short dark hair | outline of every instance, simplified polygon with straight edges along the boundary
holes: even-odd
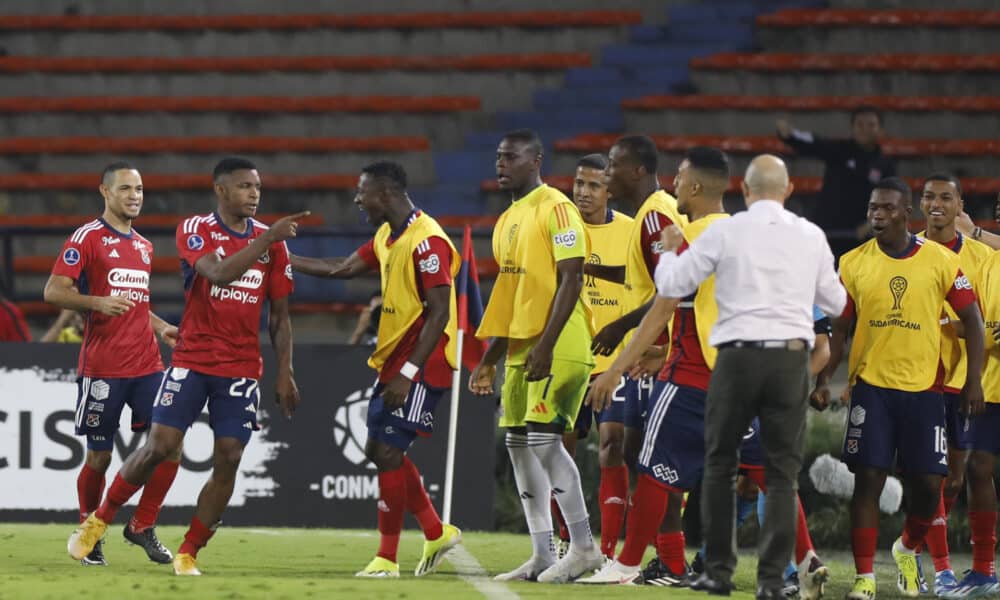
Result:
[[[380,161],[370,164],[362,168],[362,173],[369,175],[372,179],[376,180],[385,185],[391,186],[396,191],[401,192],[405,192],[407,185],[407,175],[405,170],[400,164],[389,161]]]
[[[525,128],[509,131],[503,135],[502,140],[524,143],[537,155],[542,155],[543,151],[543,146],[541,138],[534,130]]]
[[[633,136],[626,136],[618,139],[614,145],[626,150],[630,157],[647,171],[647,173],[656,174],[658,167],[658,154],[656,144],[650,137],[642,135],[637,135]]]
[[[120,160],[111,163],[104,167],[101,176],[101,184],[108,185],[115,172],[119,170],[134,170],[138,171],[132,164],[124,160]]]
[[[912,204],[912,189],[903,179],[894,176],[881,179],[874,187],[873,191],[878,190],[894,191],[899,192],[908,205]]]
[[[577,168],[589,168],[601,170],[605,170],[608,165],[607,159],[603,154],[597,153],[584,156],[577,161]]]
[[[873,105],[861,105],[854,108],[851,112],[851,123],[853,124],[858,116],[865,114],[874,114],[876,117],[880,125],[883,123],[883,116],[881,111]]]
[[[213,181],[217,181],[221,176],[230,174],[239,170],[257,170],[257,166],[253,162],[248,159],[240,157],[225,157],[216,164],[213,170]]]
[[[685,153],[684,158],[689,162],[690,166],[698,170],[708,172],[726,179],[730,178],[730,165],[728,157],[724,152],[717,148],[705,146],[696,146],[688,149]]]
[[[924,184],[931,181],[938,181],[949,182],[954,185],[959,196],[962,196],[962,188],[959,179],[953,174],[946,172],[935,172],[928,176],[925,180]]]

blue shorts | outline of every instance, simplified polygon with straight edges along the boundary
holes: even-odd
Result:
[[[415,380],[412,384],[404,406],[393,411],[388,411],[381,396],[385,386],[380,383],[376,384],[369,402],[367,416],[368,438],[379,441],[389,446],[406,451],[417,436],[428,436],[433,432],[434,414],[437,403],[451,388],[433,388]]]
[[[752,422],[748,431],[744,436],[740,448],[740,467],[745,469],[750,468],[763,468],[763,453],[760,438],[760,425],[759,418],[755,417]]]
[[[959,394],[944,392],[946,423],[947,443],[949,449],[962,451],[969,450],[971,446],[971,438],[970,434],[971,426],[970,419],[965,415],[960,413],[961,397]]]
[[[903,473],[947,475],[947,442],[944,401],[941,393],[933,391],[907,392],[877,387],[858,380],[851,393],[851,402],[842,457],[842,461],[850,467],[863,466],[889,471],[897,465]]]
[[[628,377],[623,375],[614,391],[611,404],[604,411],[593,411],[589,405],[581,404],[574,428],[580,440],[588,436],[595,420],[599,424],[606,422],[624,423],[626,399],[626,390],[629,381]],[[591,383],[597,377],[592,375]],[[588,385],[588,394],[590,389]]]
[[[185,431],[196,421],[207,403],[209,415],[209,423],[216,438],[230,437],[238,439],[244,446],[248,443],[252,432],[260,429],[257,420],[260,398],[259,380],[249,378],[232,378],[208,375],[186,368],[170,367],[163,378],[153,406],[153,422]]]
[[[625,397],[621,422],[627,427],[639,429],[644,428],[644,423],[654,386],[658,382],[652,377],[646,377],[636,380],[626,376],[626,381],[624,393]],[[599,416],[598,421],[604,422]]]
[[[704,418],[706,392],[693,387],[677,386],[670,382],[657,381],[654,388],[643,433],[643,438],[638,459],[638,469],[668,487],[680,491],[692,490],[701,479],[705,463]]]
[[[114,436],[118,429],[122,410],[126,404],[131,408],[131,431],[144,431],[150,428],[151,409],[163,375],[160,371],[143,376],[132,378],[100,378],[82,377],[78,379],[78,393],[75,416],[75,434],[87,436],[87,448],[96,451],[107,451],[113,448]]]
[[[970,449],[990,453],[995,455],[1000,454],[1000,404],[987,402],[983,413],[970,419],[970,428],[969,433]]]

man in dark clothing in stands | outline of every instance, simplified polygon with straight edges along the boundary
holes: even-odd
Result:
[[[0,341],[22,342],[27,342],[31,341],[31,334],[26,322],[23,314],[17,305],[10,301],[0,293]]]
[[[868,224],[858,217],[864,217],[873,187],[882,178],[896,175],[895,160],[883,154],[879,143],[882,132],[881,114],[874,107],[862,106],[851,112],[852,135],[846,139],[833,139],[816,136],[812,132],[795,129],[784,119],[777,122],[777,136],[801,156],[824,160],[825,168],[822,188],[809,214],[812,220],[827,232],[838,231],[847,234],[829,239],[831,247],[837,257],[854,247],[868,235]]]

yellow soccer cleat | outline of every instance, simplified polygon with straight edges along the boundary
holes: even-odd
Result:
[[[197,567],[196,558],[190,554],[184,553],[178,553],[173,559],[174,574],[180,576],[200,576],[201,572]]]
[[[399,578],[399,568],[398,564],[382,557],[377,556],[363,569],[355,574],[356,577],[377,578]]]
[[[425,541],[423,547],[423,555],[414,572],[417,577],[433,573],[442,561],[446,553],[461,542],[461,530],[452,525],[444,523],[442,526],[442,534],[438,539],[431,541]]]
[[[78,561],[82,560],[88,556],[97,544],[104,536],[108,524],[96,517],[95,513],[91,513],[84,522],[80,524],[79,528],[74,531],[68,539],[67,548],[69,554],[73,559]]]
[[[901,593],[906,597],[917,597],[920,593],[920,575],[917,560],[915,553],[904,548],[900,537],[893,544],[891,552],[893,558],[898,568],[898,573],[897,586]]]
[[[875,600],[876,594],[876,582],[874,578],[862,576],[856,576],[852,589],[845,595],[845,600]]]

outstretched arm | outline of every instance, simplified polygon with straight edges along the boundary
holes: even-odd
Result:
[[[318,258],[298,256],[290,253],[290,260],[294,271],[308,275],[318,277],[342,279],[350,279],[369,271],[371,267],[356,252],[345,258]]]
[[[300,399],[298,390],[294,378],[292,363],[292,330],[288,308],[288,296],[270,300],[269,327],[270,336],[277,360],[276,399],[286,417],[290,418],[299,404]]]

